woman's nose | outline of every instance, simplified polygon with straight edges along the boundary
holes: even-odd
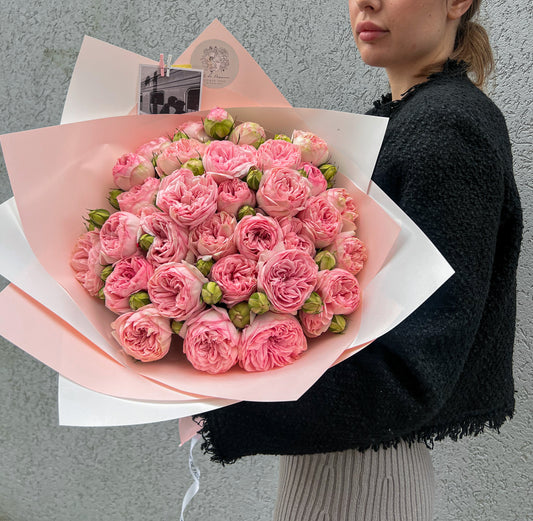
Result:
[[[360,10],[360,11],[364,11],[368,10],[373,11],[379,10],[381,6],[382,0],[353,0],[354,5],[355,4],[356,8]]]

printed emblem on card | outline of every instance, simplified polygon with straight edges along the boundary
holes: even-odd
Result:
[[[233,82],[237,76],[239,68],[239,64],[237,55],[233,48],[224,41],[216,39],[211,39],[200,43],[192,53],[191,62],[193,68],[203,69],[204,73],[203,78],[203,85],[210,88],[224,88]]]

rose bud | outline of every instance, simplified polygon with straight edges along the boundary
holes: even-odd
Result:
[[[138,243],[141,248],[145,251],[149,251],[150,247],[154,241],[155,237],[149,234],[144,234],[140,236]]]
[[[105,282],[108,277],[112,272],[114,268],[114,266],[110,264],[108,264],[103,268],[101,273],[100,276],[101,280]]]
[[[179,335],[184,323],[183,321],[172,320],[171,323],[171,328],[172,332],[178,335]]]
[[[181,139],[189,139],[189,136],[184,132],[180,130],[176,130],[176,131],[172,139],[173,142],[178,141]]]
[[[291,138],[288,136],[284,134],[277,134],[274,136],[274,140],[283,140],[289,142],[291,142]]]
[[[246,181],[248,185],[251,189],[256,191],[259,187],[260,182],[263,174],[260,170],[256,169],[251,169],[248,173],[246,179]]]
[[[270,303],[266,294],[262,292],[255,292],[249,297],[248,304],[252,313],[259,315],[266,313],[270,308]]]
[[[146,305],[151,303],[148,293],[145,291],[140,291],[131,295],[129,299],[129,304],[131,309],[135,311]]]
[[[210,257],[204,257],[199,259],[196,263],[196,267],[203,275],[207,277],[209,274],[213,265],[214,265],[214,260]]]
[[[345,317],[342,315],[334,315],[332,319],[331,323],[328,329],[328,331],[338,334],[343,333],[347,325]]]
[[[238,210],[237,215],[237,220],[239,221],[244,217],[248,215],[256,215],[256,211],[253,207],[248,205],[244,205]]]
[[[244,122],[234,128],[229,136],[229,140],[236,144],[241,145],[245,144],[253,146],[257,149],[266,139],[266,134],[264,129],[258,124],[254,122]]]
[[[212,282],[205,283],[202,288],[201,295],[203,302],[209,305],[213,305],[217,303],[221,300],[222,296],[222,290],[216,282]]]
[[[184,163],[182,167],[188,169],[193,172],[194,176],[199,176],[204,174],[205,170],[201,159],[197,158],[193,158]]]
[[[301,309],[304,313],[316,314],[320,313],[323,305],[321,297],[316,292],[312,292],[308,299],[305,302]]]
[[[222,139],[229,135],[234,125],[234,121],[231,115],[222,108],[216,107],[209,112],[204,121],[204,129],[208,135],[216,139]]]
[[[97,209],[89,211],[87,222],[98,228],[101,228],[105,222],[106,222],[110,215],[110,211],[103,209]]]
[[[250,323],[250,305],[246,302],[241,302],[230,308],[228,313],[231,320],[234,325],[238,328],[242,329]]]
[[[314,259],[320,270],[330,270],[334,268],[336,264],[336,260],[334,255],[328,251],[323,250],[318,252]]]
[[[108,197],[108,201],[110,205],[114,208],[120,211],[120,207],[117,198],[121,193],[124,193],[124,190],[118,189],[114,189],[109,192]]]
[[[316,166],[320,165],[326,162],[329,156],[329,152],[327,144],[323,139],[310,132],[294,130],[292,136],[292,142],[300,148],[302,161],[311,163]]]
[[[320,170],[327,181],[332,181],[334,178],[337,172],[337,168],[333,165],[328,163],[325,163],[319,166],[319,170]]]
[[[97,295],[99,299],[105,301],[105,298],[104,289],[102,286],[98,292],[98,294]]]

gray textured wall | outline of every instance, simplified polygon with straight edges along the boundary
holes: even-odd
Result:
[[[243,0],[161,0],[157,2],[106,0],[0,0],[0,133],[58,124],[70,77],[84,33],[157,60],[160,51],[176,56],[217,16],[254,57],[293,105],[363,112],[387,86],[383,72],[364,67],[356,53],[349,26],[346,1],[298,2]],[[187,467],[187,451],[178,448],[177,421],[134,427],[85,429],[57,427],[57,378],[55,373],[2,339],[0,363],[0,521],[78,521],[163,520],[178,519],[181,499],[190,482]],[[433,452],[438,485],[436,520],[500,521],[533,519],[531,455],[532,423],[532,275],[533,271],[531,218],[533,209],[531,174],[532,138],[531,68],[533,43],[531,34],[532,8],[531,0],[505,0],[491,2],[484,13],[497,58],[498,73],[487,89],[507,117],[514,149],[516,175],[524,206],[526,225],[519,277],[519,311],[516,350],[517,411],[515,419],[503,427],[501,434],[488,433],[473,439],[440,443]],[[277,459],[254,456],[222,469],[198,453],[197,460],[202,471],[202,488],[188,510],[187,520],[269,520],[276,489]],[[0,185],[1,202],[12,195],[2,162]]]

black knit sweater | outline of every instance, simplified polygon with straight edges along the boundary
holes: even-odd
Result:
[[[438,291],[400,325],[348,360],[328,370],[298,401],[278,403],[243,402],[202,415],[204,443],[203,449],[212,454],[212,460],[226,463],[251,454],[302,454],[394,446],[399,440],[432,442],[445,437],[455,438],[481,432],[486,426],[498,429],[514,412],[512,357],[515,325],[516,271],[522,232],[521,207],[513,176],[510,144],[504,119],[497,107],[469,81],[461,65],[449,61],[442,71],[404,95],[401,101],[390,101],[390,96],[378,101],[368,114],[391,117],[372,179],[417,223],[455,269],[455,273]]]

